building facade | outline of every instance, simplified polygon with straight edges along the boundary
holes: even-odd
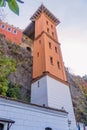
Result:
[[[22,40],[22,30],[20,30],[20,29],[8,24],[9,23],[5,23],[1,21],[0,22],[0,33],[5,35],[6,39],[7,39],[17,44],[21,44]]]

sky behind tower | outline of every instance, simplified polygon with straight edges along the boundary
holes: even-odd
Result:
[[[10,24],[20,28],[21,29],[25,29],[25,28],[30,22],[29,18],[32,16],[32,15],[42,3],[59,19],[61,23],[57,26],[58,37],[59,41],[61,44],[61,46],[63,58],[64,63],[66,67],[70,68],[70,69],[74,74],[83,76],[83,75],[87,74],[87,58],[86,60],[87,52],[87,0],[24,0],[24,4],[19,4],[20,12],[19,16],[17,16],[6,7],[4,10],[6,15],[5,22],[7,22]]]

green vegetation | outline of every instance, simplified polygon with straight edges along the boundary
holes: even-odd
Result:
[[[31,77],[32,69],[32,57],[29,51],[26,50],[28,49],[23,48],[20,46],[16,44],[11,42],[11,41],[5,39],[4,35],[1,35],[0,33],[0,53],[1,51],[0,56],[0,95],[6,96],[9,97],[16,99],[19,99],[26,102],[29,102],[30,98],[30,86],[32,75]]]
[[[17,3],[17,1],[21,3],[25,3],[23,1],[19,0],[0,0],[0,7],[5,7],[6,6],[6,2],[7,2],[10,9],[12,11],[16,14],[19,15],[19,7]]]
[[[0,93],[1,95],[6,96],[8,90],[8,86],[9,82],[8,77],[10,73],[16,71],[16,61],[6,56],[3,56],[0,52]]]
[[[10,82],[8,85],[7,96],[10,97],[17,99],[20,99],[21,96],[20,91],[20,86],[18,84],[14,84]]]

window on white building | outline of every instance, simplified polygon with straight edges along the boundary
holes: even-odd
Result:
[[[0,123],[0,130],[4,130],[4,124]]]
[[[0,117],[0,130],[12,130],[10,129],[13,123],[15,123],[15,121],[9,119],[3,118]]]
[[[52,130],[52,128],[48,127],[46,127],[45,130]]]
[[[40,84],[38,80],[37,85],[38,83],[38,87],[40,87]]]

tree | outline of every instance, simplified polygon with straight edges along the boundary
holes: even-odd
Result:
[[[11,82],[10,81],[8,85],[7,96],[10,97],[17,99],[20,99],[21,97],[20,89],[20,85],[19,85],[15,83],[15,84]]]
[[[19,7],[17,3],[17,1],[20,3],[25,3],[23,1],[19,0],[0,0],[0,7],[5,7],[6,6],[6,2],[7,3],[11,11],[12,11],[16,14],[19,15]]]

